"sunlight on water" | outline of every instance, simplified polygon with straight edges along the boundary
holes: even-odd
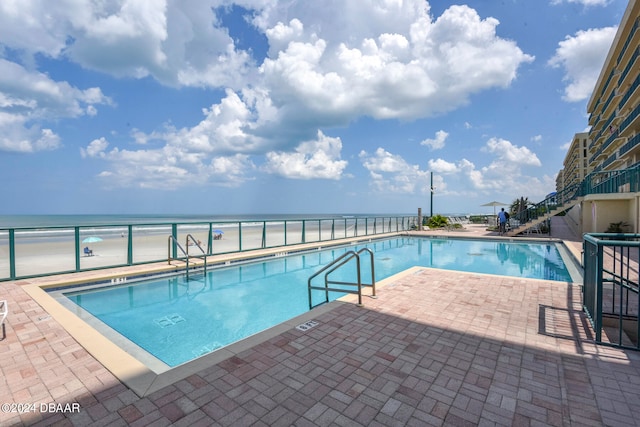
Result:
[[[239,265],[211,270],[205,276],[197,275],[188,282],[181,276],[98,290],[68,293],[67,297],[93,315],[170,366],[175,366],[261,331],[308,311],[309,307],[307,281],[311,275],[348,250],[357,250],[366,246],[374,252],[376,279],[378,281],[414,266],[432,267],[452,270],[564,281],[572,281],[554,244],[507,242],[486,240],[398,238],[345,248],[337,248],[286,257],[279,257],[263,262]],[[355,267],[348,264],[334,275],[332,280],[355,281]],[[363,283],[371,283],[370,262],[365,255],[362,259]],[[316,305],[324,299],[324,292],[314,290],[313,301]],[[330,299],[340,297],[338,293],[332,293]],[[322,283],[322,277],[318,277],[317,285]]]

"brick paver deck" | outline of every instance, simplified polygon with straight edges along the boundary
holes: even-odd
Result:
[[[619,426],[640,425],[640,353],[593,345],[590,329],[580,310],[580,286],[567,283],[422,269],[379,289],[377,299],[366,298],[364,309],[349,303],[335,303],[335,308],[315,318],[319,325],[303,332],[295,328],[140,399],[91,356],[16,283],[1,283],[2,298],[7,298],[11,313],[6,323],[6,338],[0,342],[0,403],[4,403],[0,425],[184,425],[297,426],[326,425],[370,426],[407,425],[555,425]],[[75,403],[80,411],[53,412]],[[27,413],[6,412],[22,404]]]

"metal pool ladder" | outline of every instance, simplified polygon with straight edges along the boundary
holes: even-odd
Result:
[[[179,250],[183,253],[186,258],[186,277],[189,282],[190,258],[195,258],[203,260],[204,264],[204,273],[206,276],[207,262],[205,252],[200,245],[190,233],[186,237],[186,250],[181,246],[177,240],[173,235],[169,235],[168,240],[168,263],[170,264],[173,259],[179,259],[177,258],[171,258],[171,248],[173,242]],[[189,255],[189,245],[190,241],[197,247],[202,251],[202,255]]]
[[[358,295],[358,306],[362,308],[362,286],[372,286],[372,298],[376,298],[375,282],[374,256],[372,251],[366,247],[356,252],[352,250],[345,253],[312,275],[308,280],[309,308],[311,309],[319,305],[329,302],[329,292],[331,291]],[[329,275],[336,270],[355,258],[356,265],[357,282],[346,282],[329,280]],[[370,257],[371,275],[372,283],[362,283],[360,257],[362,252],[368,252]],[[325,300],[319,304],[313,305],[312,300],[312,290],[321,290],[325,291]],[[324,272],[324,286],[312,286],[312,280]],[[356,289],[335,288],[329,287],[332,285],[341,285],[347,287],[356,287]]]

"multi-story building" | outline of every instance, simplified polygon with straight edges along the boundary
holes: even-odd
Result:
[[[564,182],[564,169],[561,169],[558,173],[556,177],[556,191],[560,191],[565,187]]]
[[[588,163],[589,135],[586,131],[581,133],[576,133],[568,150],[565,158],[563,166],[562,188],[566,188],[571,186],[580,184],[585,179],[586,175],[590,172]]]
[[[633,184],[634,180],[626,171],[633,171],[636,177],[640,168],[640,0],[630,0],[587,106],[590,129],[588,133],[586,154],[581,146],[574,149],[574,144],[581,145],[584,137],[577,133],[564,162],[564,189],[587,175],[586,190],[582,203],[570,212],[581,232],[604,232],[611,223],[625,222],[629,225],[626,231],[637,233],[640,229],[640,190]],[[606,191],[597,190],[599,183],[606,184]]]

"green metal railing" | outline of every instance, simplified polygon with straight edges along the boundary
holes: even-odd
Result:
[[[583,239],[584,261],[583,308],[593,326],[596,343],[640,350],[638,339],[640,332],[639,312],[640,302],[638,261],[640,254],[640,234],[622,234],[594,233],[585,235]]]
[[[207,256],[291,246],[306,243],[318,243],[341,239],[407,231],[417,226],[418,217],[410,216],[353,217],[251,221],[227,221],[168,223],[123,224],[103,224],[75,226],[0,228],[0,281],[14,280],[27,278],[167,261],[167,237],[172,236],[171,258],[182,259],[176,242],[187,243],[187,236],[191,235],[205,249]],[[94,256],[84,256],[84,247],[90,247]],[[86,243],[90,237],[99,242]]]
[[[566,188],[548,197],[541,202],[529,205],[528,207],[513,215],[512,217],[519,221],[520,224],[524,224],[540,217],[546,216],[553,210],[561,207],[581,196],[582,184],[576,184]]]
[[[581,183],[573,185],[549,196],[544,200],[531,206],[512,216],[522,224],[547,215],[553,210],[561,207],[578,198],[593,194],[628,193],[640,191],[640,164],[637,164],[627,169],[608,171],[598,171],[590,173]]]

